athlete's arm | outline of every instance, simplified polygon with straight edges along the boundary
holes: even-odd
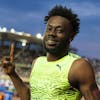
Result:
[[[25,84],[21,79],[15,71],[14,73],[9,75],[17,91],[19,96],[20,96],[21,100],[30,100],[30,91],[29,87],[25,85]]]
[[[30,100],[30,90],[29,89],[20,78],[15,71],[14,58],[14,44],[12,44],[11,47],[10,57],[4,57],[2,60],[2,67],[4,71],[8,76],[9,74],[9,76],[11,79],[19,95],[21,99],[22,100]]]
[[[97,86],[95,78],[95,75],[92,67],[90,63],[87,61],[83,59],[80,59],[76,61],[75,62],[72,67],[73,67],[74,71],[74,75],[73,73],[74,77],[75,81],[76,80],[77,85],[76,85],[81,92],[85,99],[86,100],[100,100],[100,91]]]

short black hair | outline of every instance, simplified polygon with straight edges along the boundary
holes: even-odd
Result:
[[[48,20],[53,16],[61,16],[69,20],[72,27],[72,31],[73,33],[72,38],[74,38],[74,37],[78,32],[79,34],[79,29],[80,21],[76,13],[75,15],[70,8],[69,10],[67,7],[63,7],[62,5],[57,5],[49,11],[47,16],[44,17],[44,20],[47,25]]]

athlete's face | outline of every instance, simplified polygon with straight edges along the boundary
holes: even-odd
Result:
[[[48,20],[48,22],[46,27],[46,31],[45,32],[43,41],[44,47],[45,48],[47,52],[54,54],[56,54],[64,51],[65,50],[67,49],[65,48],[69,46],[69,42],[70,28],[70,24],[69,20],[66,19],[66,18],[59,16],[54,16],[52,17]]]

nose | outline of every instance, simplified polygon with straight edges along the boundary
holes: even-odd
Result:
[[[56,36],[56,32],[54,28],[49,32],[49,36],[50,35]]]

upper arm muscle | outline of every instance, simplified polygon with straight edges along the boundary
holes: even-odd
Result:
[[[88,61],[84,60],[82,60],[79,66],[80,66],[80,73],[77,74],[79,74],[78,77],[79,84],[80,90],[82,93],[86,100],[100,100],[100,92],[97,86],[95,79],[95,75],[93,69],[91,65]]]
[[[80,60],[77,60],[74,62],[70,71],[71,73],[69,76],[70,83],[71,81],[73,85],[74,84],[77,82],[79,90],[80,90],[82,94],[85,98],[85,100],[100,100],[100,92],[98,88],[95,80],[95,76],[94,71],[90,63],[87,61],[83,59],[78,59]],[[73,80],[75,81],[72,81]]]

